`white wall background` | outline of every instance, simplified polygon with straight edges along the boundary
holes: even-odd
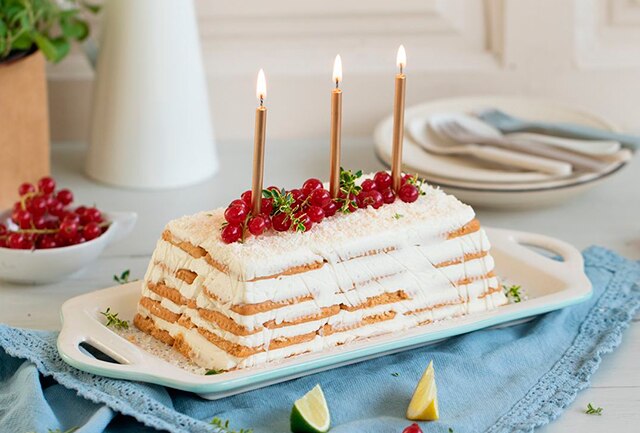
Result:
[[[255,75],[261,66],[268,73],[269,138],[309,138],[328,137],[332,63],[336,53],[342,54],[344,69],[344,134],[350,136],[369,136],[377,122],[391,111],[396,48],[401,42],[407,47],[408,105],[439,98],[483,94],[526,95],[576,103],[605,116],[625,129],[640,130],[640,0],[402,0],[325,0],[318,2],[287,0],[245,0],[238,2],[195,0],[197,9],[214,125],[218,139],[251,139],[255,101]],[[49,69],[52,128],[53,140],[86,141],[93,74],[85,59],[78,51],[61,64]]]

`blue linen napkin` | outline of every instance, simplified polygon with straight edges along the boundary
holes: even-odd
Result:
[[[640,263],[629,261],[599,246],[584,251],[586,271],[594,286],[594,296],[588,302],[538,317],[528,323],[501,329],[488,329],[453,338],[441,343],[317,374],[217,401],[207,401],[192,394],[147,384],[99,377],[73,369],[60,359],[55,348],[56,333],[0,326],[0,431],[4,433],[46,433],[50,430],[78,427],[77,433],[101,433],[153,432],[155,428],[172,432],[216,432],[209,422],[215,416],[228,421],[231,429],[252,428],[254,432],[289,432],[288,418],[292,403],[319,382],[324,390],[332,416],[332,433],[377,432],[400,432],[409,424],[404,415],[416,383],[429,361],[434,360],[441,413],[440,421],[420,424],[426,432],[488,432],[528,432],[558,417],[579,391],[589,385],[589,378],[599,365],[602,355],[613,350],[620,342],[622,333],[640,306]]]

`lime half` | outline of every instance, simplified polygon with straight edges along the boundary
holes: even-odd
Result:
[[[292,433],[324,433],[328,431],[330,426],[330,416],[327,404],[322,390],[319,384],[310,391],[294,403],[290,417],[291,429]]]

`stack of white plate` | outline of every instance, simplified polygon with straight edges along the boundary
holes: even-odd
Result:
[[[405,131],[403,154],[403,171],[411,173],[417,173],[432,185],[436,185],[466,202],[475,206],[502,208],[522,208],[543,206],[561,202],[598,184],[621,169],[625,163],[611,165],[596,172],[575,172],[568,176],[561,177],[543,173],[511,169],[489,162],[463,156],[448,156],[427,152]],[[614,126],[603,118],[571,106],[536,99],[504,97],[471,97],[439,100],[407,108],[405,115],[405,126],[418,119],[424,119],[425,128],[428,128],[429,117],[445,113],[463,113],[470,114],[486,108],[495,108],[520,118],[542,121],[574,123],[614,131]],[[386,164],[390,166],[391,158],[393,119],[389,116],[376,127],[374,135],[377,156]],[[426,136],[436,144],[443,145],[441,137],[430,131]]]

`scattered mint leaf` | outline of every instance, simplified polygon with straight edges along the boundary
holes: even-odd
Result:
[[[210,422],[210,424],[216,427],[220,433],[251,433],[254,431],[251,429],[246,429],[234,430],[229,427],[229,420],[223,420],[218,417],[214,417]]]
[[[116,329],[128,329],[129,325],[128,321],[124,320],[118,318],[118,313],[112,313],[109,306],[105,311],[100,313],[102,315],[107,318],[107,322],[105,326],[109,327],[112,326]]]
[[[505,294],[510,301],[514,303],[518,303],[522,301],[523,299],[522,289],[520,285],[512,285],[508,287],[505,285],[503,285],[503,289]]]
[[[130,271],[128,268],[127,270],[123,271],[119,277],[116,273],[113,276],[114,281],[115,281],[120,284],[124,284],[129,283]]]
[[[596,415],[601,416],[603,411],[603,408],[601,407],[597,407],[597,408],[592,405],[592,403],[588,403],[585,413],[591,415]]]

